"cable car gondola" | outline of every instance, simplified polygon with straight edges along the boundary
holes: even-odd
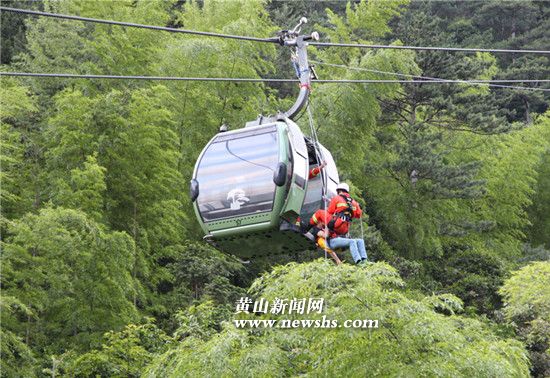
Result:
[[[323,196],[333,196],[339,179],[335,163],[329,151],[312,138],[306,137],[292,119],[306,104],[310,92],[311,71],[307,61],[306,41],[318,37],[316,32],[309,36],[298,36],[300,26],[307,21],[303,18],[294,30],[282,32],[279,37],[281,44],[296,47],[297,66],[300,82],[300,93],[294,105],[286,112],[270,118],[259,117],[256,121],[248,122],[244,128],[232,131],[221,130],[204,148],[196,163],[190,190],[196,216],[205,234],[205,239],[223,251],[245,259],[279,253],[301,251],[315,248],[315,244],[299,232],[295,224],[297,218],[308,219],[314,211],[323,206]],[[309,180],[309,170],[319,165],[322,158],[328,164],[319,176]]]

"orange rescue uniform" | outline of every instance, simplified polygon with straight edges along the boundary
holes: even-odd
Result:
[[[310,219],[310,223],[309,221],[310,226],[316,226],[319,230],[324,230],[325,226],[327,226],[332,219],[332,217],[326,210],[320,209],[314,213]],[[328,231],[329,235],[326,235],[330,238],[337,237],[337,234],[332,230],[328,229]]]
[[[309,179],[312,179],[320,174],[321,170],[319,167],[315,167],[309,171]]]
[[[333,229],[336,234],[340,235],[344,235],[348,233],[351,219],[354,218],[358,219],[361,218],[362,211],[358,203],[351,198],[349,194],[345,192],[341,192],[340,194],[332,198],[327,210],[331,218],[329,225],[329,227]]]

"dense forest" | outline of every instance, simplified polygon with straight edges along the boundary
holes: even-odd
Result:
[[[223,122],[235,130],[261,114],[272,114],[291,105],[298,91],[296,83],[100,80],[1,76],[0,80],[1,126],[1,375],[6,377],[59,376],[79,377],[284,376],[438,376],[491,377],[550,376],[550,84],[539,82],[514,83],[515,88],[455,83],[314,83],[310,103],[319,139],[332,153],[341,174],[364,209],[364,235],[371,264],[359,267],[346,261],[337,267],[320,252],[269,257],[246,264],[204,243],[187,190],[198,155]],[[2,6],[145,24],[268,38],[293,27],[303,15],[310,19],[304,31],[318,31],[323,42],[550,50],[550,1],[450,1],[185,1],[18,1],[2,0]],[[1,11],[1,71],[90,74],[209,77],[295,78],[287,49],[276,45],[40,17]],[[319,79],[397,79],[392,73],[450,79],[550,79],[550,55],[537,54],[308,47]],[[238,329],[233,319],[276,319],[275,315],[236,314],[236,303],[242,298],[324,298],[324,316],[331,319],[378,319],[379,329]],[[296,121],[307,135],[309,127],[306,115]],[[286,318],[303,319],[299,313]]]

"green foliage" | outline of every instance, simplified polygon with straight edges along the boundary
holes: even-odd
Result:
[[[312,104],[319,136],[323,144],[329,148],[338,165],[346,167],[344,178],[353,178],[355,183],[362,187],[363,183],[357,178],[363,176],[363,163],[368,157],[369,148],[378,119],[382,113],[380,99],[393,99],[398,93],[400,89],[398,85],[372,83],[363,85],[338,85],[330,84],[319,86],[312,95]],[[405,2],[400,1],[382,2],[367,2],[363,1],[355,5],[347,5],[344,17],[327,10],[329,27],[320,27],[331,42],[350,42],[369,43],[371,38],[379,38],[387,33],[387,23],[399,13],[400,8]],[[368,52],[358,49],[311,49],[315,59],[332,63],[348,65],[368,70],[389,71],[397,71],[407,74],[417,72],[418,68],[411,53],[399,51],[383,50]],[[351,71],[340,68],[320,65],[317,69],[321,77],[342,77],[348,79],[388,79],[384,74],[363,71]]]
[[[48,149],[44,155],[52,180],[66,174],[67,168],[74,169],[84,162],[86,157],[92,154],[97,148],[94,132],[96,127],[91,110],[96,106],[97,101],[78,90],[66,90],[57,94],[54,98],[55,104],[47,123],[44,133]]]
[[[121,75],[141,75],[147,72],[155,61],[154,56],[160,52],[160,47],[165,45],[169,37],[169,33],[152,33],[147,30],[136,28],[129,28],[107,25],[101,25],[95,24],[87,35],[85,45],[94,55],[95,59],[87,64],[87,70],[94,72],[108,72]],[[135,1],[125,0],[118,2],[101,2],[96,4],[85,1],[79,1],[70,5],[80,14],[87,17],[114,19],[115,14],[117,20],[154,25],[166,25],[171,17],[167,11],[173,1]],[[117,84],[126,87],[142,86],[142,83],[135,82],[131,83]]]
[[[36,361],[30,348],[23,340],[23,339],[9,329],[16,323],[19,316],[30,318],[34,315],[31,310],[16,298],[3,294],[0,297],[0,314],[2,327],[0,327],[0,374],[7,377],[18,376],[29,376],[33,375],[34,365]]]
[[[535,262],[515,272],[502,288],[501,293],[507,303],[504,310],[508,320],[513,320],[528,321],[538,317],[545,319],[550,315],[550,297],[547,290],[550,281],[550,263],[546,262]]]
[[[550,132],[546,140],[546,150],[538,168],[538,173],[537,182],[535,186],[535,192],[533,196],[533,201],[531,205],[528,209],[529,219],[532,225],[528,230],[529,238],[534,246],[540,245],[544,246],[548,249],[550,249],[550,218],[547,214],[550,214]],[[545,126],[548,127],[548,121]]]
[[[533,376],[542,377],[550,375],[550,293],[548,289],[550,282],[550,261],[532,263],[514,272],[510,278],[505,282],[500,291],[504,298],[505,304],[503,311],[507,321],[512,323],[516,327],[520,337],[527,345],[531,355]]]
[[[13,79],[2,77],[1,81],[2,85],[0,87],[0,105],[1,113],[0,113],[2,121],[11,122],[15,122],[20,119],[26,114],[36,110],[36,107],[32,98],[29,94],[29,89],[20,85]]]
[[[386,240],[396,246],[398,251],[407,251],[406,257],[414,247],[425,257],[422,261],[425,270],[414,282],[415,287],[449,291],[458,296],[464,301],[468,310],[491,314],[501,305],[497,290],[501,286],[511,262],[516,260],[524,251],[525,230],[530,222],[526,211],[534,194],[537,175],[536,167],[540,167],[541,157],[547,143],[548,123],[547,116],[541,116],[532,126],[489,138],[474,134],[450,135],[442,142],[457,149],[448,156],[448,161],[485,161],[477,176],[485,182],[484,196],[471,199],[440,199],[434,201],[419,193],[420,178],[415,185],[403,176],[402,186],[395,183],[388,189],[391,179],[386,179],[381,182],[374,181],[369,184],[373,199],[367,204],[374,215],[370,217],[385,231]]]
[[[447,243],[445,236],[457,237],[484,228],[480,220],[474,220],[475,213],[466,211],[469,201],[484,197],[486,177],[480,177],[481,160],[464,154],[458,141],[469,147],[479,134],[496,133],[508,130],[510,126],[506,124],[490,101],[491,95],[486,91],[463,86],[419,86],[405,85],[396,95],[381,99],[382,116],[380,124],[372,129],[361,177],[356,173],[354,180],[362,183],[372,199],[367,202],[372,220],[386,236],[386,241],[410,260],[442,255]],[[496,69],[494,59],[486,55],[471,56],[436,54],[429,52],[419,52],[413,59],[416,64],[408,64],[408,72],[438,77],[489,77]],[[416,44],[429,45],[453,45],[451,35],[438,32],[445,24],[445,20],[438,17],[433,10],[436,6],[429,3],[414,3],[400,19],[394,35],[407,43],[413,43],[409,39],[414,36]]]
[[[478,8],[472,20],[472,25],[478,30],[477,35],[484,35],[485,43],[505,48],[529,48],[533,46],[548,48],[548,38],[549,34],[547,22],[540,23],[540,20],[548,19],[550,12],[550,5],[544,2],[526,1],[506,4],[496,1],[488,1]],[[501,88],[495,91],[498,95],[497,100],[500,106],[509,111],[507,118],[531,124],[536,113],[541,113],[548,109],[550,96],[546,95],[542,92],[526,90],[519,90],[509,91]],[[523,78],[542,78],[548,76],[548,68],[550,60],[547,56],[529,56],[525,55],[520,57],[498,56],[499,66],[499,71],[495,76],[500,79]],[[547,84],[540,83],[536,84],[521,83],[522,86],[544,87],[548,88]]]
[[[169,268],[174,278],[173,285],[176,291],[186,294],[187,300],[194,299],[201,299],[203,296],[215,301],[219,304],[234,300],[243,292],[235,285],[244,279],[243,274],[244,269],[242,265],[238,260],[231,258],[208,246],[200,243],[189,243],[185,245],[172,248],[170,253],[173,257],[175,261],[170,264]]]
[[[507,270],[502,258],[488,251],[474,249],[460,250],[456,249],[450,251],[444,256],[445,264],[441,265],[441,260],[437,259],[431,265],[427,264],[430,275],[440,284],[439,289],[444,288],[462,299],[467,307],[467,311],[472,313],[479,312],[490,314],[502,305],[497,291],[504,281]]]
[[[2,255],[3,266],[8,268],[3,272],[3,292],[18,299],[33,315],[14,325],[11,329],[18,334],[27,334],[27,345],[46,347],[55,352],[67,347],[84,348],[94,345],[103,332],[120,327],[136,317],[136,310],[132,303],[132,298],[140,288],[130,274],[135,260],[135,247],[133,241],[126,234],[119,232],[106,232],[96,223],[79,210],[45,208],[36,215],[30,214],[15,222],[12,227]]]
[[[173,335],[178,341],[189,337],[193,337],[207,340],[213,335],[221,330],[220,324],[231,316],[232,309],[230,305],[216,305],[212,300],[208,300],[197,305],[192,305],[186,310],[177,312],[176,316],[179,326]]]
[[[14,58],[14,66],[23,71],[38,72],[65,72],[78,73],[82,63],[93,61],[93,51],[86,45],[84,36],[89,31],[85,23],[65,20],[57,20],[46,17],[30,17],[25,20],[26,36],[27,44],[24,52]],[[54,80],[35,80],[29,81],[33,90],[43,96],[42,100],[48,103],[56,92],[70,84],[70,79]],[[70,14],[75,8],[67,1],[60,2],[46,1],[43,9],[47,11]]]
[[[348,2],[345,11],[345,15],[341,16],[327,8],[327,13],[329,26],[318,29],[334,42],[350,43],[354,42],[361,43],[366,43],[374,38],[380,38],[390,32],[389,23],[391,19],[400,14],[403,6],[409,2],[405,0],[379,1],[365,1],[363,0],[355,4]],[[358,56],[360,50],[349,49],[339,56],[346,60],[349,53],[349,58]]]
[[[547,114],[540,117],[531,127],[498,137],[487,143],[481,153],[488,149],[493,153],[485,158],[485,166],[482,173],[487,179],[487,194],[484,199],[473,204],[476,214],[479,218],[490,222],[493,226],[488,229],[492,243],[485,242],[486,246],[493,249],[500,255],[510,257],[519,256],[521,247],[521,241],[525,239],[524,232],[530,222],[526,210],[532,202],[537,178],[537,169],[542,162],[543,153],[547,148],[550,135],[550,119]]]
[[[115,229],[127,232],[134,240],[137,246],[135,270],[131,274],[153,290],[167,273],[163,266],[157,266],[156,261],[165,258],[165,247],[182,242],[185,232],[186,216],[182,208],[183,196],[181,188],[185,186],[181,173],[177,169],[178,162],[177,141],[171,114],[166,105],[174,99],[163,86],[156,86],[150,89],[137,89],[126,94],[116,90],[91,98],[79,91],[65,90],[56,96],[56,112],[49,118],[46,132],[50,146],[45,156],[48,169],[49,181],[54,183],[49,187],[50,199],[57,205],[82,209],[95,219],[109,224]],[[139,298],[140,303],[147,306],[155,306],[155,298]]]
[[[2,78],[0,82],[0,133],[1,137],[0,160],[0,179],[2,186],[0,193],[0,199],[2,203],[2,214],[0,218],[3,224],[5,216],[12,217],[20,214],[22,210],[21,201],[24,196],[24,187],[29,185],[16,179],[25,174],[24,157],[26,147],[24,141],[26,134],[24,127],[32,117],[37,109],[34,99],[27,88],[10,79]]]
[[[79,356],[69,353],[61,357],[61,376],[74,377],[74,376],[87,377],[107,376],[112,377],[140,377],[143,370],[153,357],[164,352],[174,341],[155,325],[150,317],[144,324],[129,324],[122,330],[118,332],[110,331],[104,335],[104,342],[100,349],[91,351]],[[52,373],[51,368],[47,372]]]
[[[58,205],[69,208],[79,209],[86,213],[95,220],[100,221],[102,217],[103,205],[103,196],[106,189],[105,178],[105,168],[98,165],[97,160],[95,156],[88,156],[82,169],[75,169],[71,170],[70,181],[68,185],[62,180],[59,184],[60,188],[55,200]]]
[[[528,362],[520,342],[496,338],[481,322],[455,315],[447,316],[433,312],[433,304],[447,303],[447,307],[458,310],[460,301],[451,296],[443,296],[438,300],[429,297],[423,301],[412,299],[415,294],[402,289],[403,283],[393,268],[381,262],[364,268],[344,265],[335,268],[331,263],[321,260],[310,263],[281,265],[254,282],[250,290],[252,296],[272,301],[276,298],[325,298],[324,316],[329,319],[379,319],[380,329],[353,329],[337,328],[259,329],[241,330],[226,322],[222,332],[206,341],[193,337],[188,338],[156,360],[147,370],[144,376],[194,376],[198,374],[209,376],[293,376],[297,375],[330,376],[348,375],[350,371],[363,375],[388,376],[400,375],[453,376],[492,376],[497,375],[528,376]],[[293,314],[279,317],[291,319],[312,318],[322,319],[320,314],[304,316]],[[277,318],[274,314],[267,318]]]
[[[486,86],[375,83],[362,85],[315,84],[310,103],[321,142],[332,151],[343,179],[351,182],[355,197],[365,206],[365,235],[370,259],[387,261],[398,269],[403,280],[385,263],[360,271],[316,263],[279,267],[253,284],[254,296],[327,296],[328,314],[335,318],[377,316],[384,322],[379,330],[258,330],[247,332],[220,323],[231,318],[232,304],[259,273],[292,257],[272,257],[246,266],[202,243],[186,191],[193,167],[200,150],[225,121],[233,130],[259,114],[273,114],[291,104],[298,89],[294,83],[278,84],[87,80],[1,77],[0,81],[2,285],[2,369],[7,375],[138,376],[153,359],[150,371],[161,375],[349,375],[350,370],[371,375],[490,376],[524,375],[526,364],[519,344],[494,337],[485,325],[455,314],[498,316],[502,303],[497,291],[517,261],[545,260],[549,254],[549,140],[548,95],[542,92],[490,88]],[[293,27],[301,15],[310,19],[303,32],[320,31],[323,42],[336,42],[547,49],[549,3],[529,1],[506,3],[488,1],[481,3],[382,1],[339,2],[275,1],[47,1],[31,3],[15,0],[2,5],[131,22],[262,37]],[[3,70],[16,71],[175,76],[294,77],[287,48],[264,44],[71,21],[1,12]],[[324,62],[356,66],[370,72],[317,64],[319,78],[394,79],[388,72],[462,79],[490,79],[547,78],[548,57],[520,54],[477,54],[309,47],[310,57]],[[548,323],[542,315],[531,314],[532,318],[508,315],[508,323],[518,325],[518,337],[529,345],[535,373],[544,370]],[[151,314],[166,333],[175,331],[178,347],[151,321],[138,325],[131,323]],[[545,272],[537,267],[526,282],[537,282]],[[310,261],[312,254],[302,254],[297,261]],[[307,116],[301,116],[300,124],[306,131]],[[403,279],[417,291],[405,291]]]
[[[0,62],[2,65],[11,63],[13,57],[24,51],[26,42],[25,34],[26,30],[24,22],[24,19],[28,17],[27,15],[8,12],[3,12],[0,15],[0,30],[2,42],[2,53],[0,58]],[[7,0],[3,2],[3,6],[18,8],[27,7],[31,9],[35,9],[39,6],[38,2],[29,3],[24,0]]]
[[[429,297],[424,298],[423,302],[431,306],[435,310],[443,313],[452,314],[459,313],[463,311],[463,303],[460,299],[455,296],[451,294],[441,294],[439,295],[433,295]]]

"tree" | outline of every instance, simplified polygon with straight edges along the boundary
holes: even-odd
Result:
[[[228,302],[224,305],[217,305],[211,300],[205,300],[199,304],[193,305],[186,309],[176,313],[176,317],[178,322],[178,327],[174,333],[175,340],[184,340],[185,338],[194,337],[207,340],[218,332],[222,330],[221,323],[230,317],[232,312],[232,307]]]
[[[24,305],[30,315],[10,330],[19,335],[25,335],[25,344],[37,350],[44,348],[58,354],[66,348],[85,349],[96,344],[105,331],[118,328],[136,318],[136,310],[131,300],[139,287],[130,274],[135,260],[135,247],[133,241],[126,234],[119,232],[108,232],[80,211],[60,208],[44,208],[37,214],[28,214],[13,224],[2,254],[2,263],[10,268],[3,277],[3,294],[17,298]]]
[[[172,344],[173,340],[155,325],[151,318],[147,318],[143,324],[127,324],[124,329],[118,332],[110,331],[104,334],[104,342],[100,348],[81,355],[76,355],[70,352],[60,357],[61,363],[58,368],[62,376],[72,377],[76,376],[85,377],[107,376],[112,377],[140,377],[143,370],[152,359],[163,352]],[[52,368],[48,371],[53,374]]]
[[[532,225],[528,228],[529,240],[533,246],[537,246],[541,245],[548,249],[550,249],[550,224],[550,137],[547,138],[547,149],[542,158],[538,170],[537,182],[535,186],[535,192],[532,205],[528,208],[529,218]]]
[[[437,292],[448,291],[462,299],[465,305],[465,311],[472,314],[481,313],[493,316],[494,312],[502,306],[501,298],[498,291],[508,273],[507,266],[502,257],[489,250],[479,248],[455,247],[444,255],[445,264],[438,259],[423,263],[428,274],[420,277],[419,282],[415,282],[415,286],[424,286]],[[429,283],[430,278],[438,283]]]
[[[96,156],[92,155],[87,157],[83,169],[74,169],[70,171],[70,183],[60,180],[58,183],[58,193],[54,194],[54,201],[59,206],[81,210],[97,221],[101,221],[103,217],[104,206],[103,201],[103,197],[106,189],[105,176],[106,169],[98,164]]]
[[[83,73],[81,68],[88,66],[89,62],[94,60],[94,54],[85,41],[85,37],[91,27],[83,22],[55,19],[47,17],[30,17],[25,20],[25,37],[27,42],[24,51],[13,58],[12,66],[24,71],[35,72],[48,72]],[[70,79],[36,80],[28,80],[29,85],[34,92],[40,94],[41,105],[47,108],[51,103],[51,97],[61,90],[73,84]],[[48,12],[71,14],[74,10],[74,4],[67,1],[58,2],[46,1],[43,9]]]
[[[170,93],[177,93],[170,105],[176,132],[179,154],[178,168],[186,179],[191,179],[194,163],[202,148],[218,130],[222,123],[228,124],[231,129],[243,127],[245,122],[256,118],[259,113],[267,114],[276,112],[278,103],[273,95],[265,90],[264,84],[248,83],[225,83],[221,84],[192,82],[170,82],[166,84]],[[169,47],[160,52],[154,68],[159,75],[168,73],[175,76],[248,77],[262,77],[273,71],[274,67],[270,62],[275,53],[275,47],[271,44],[192,36],[181,38],[175,36],[166,42]],[[178,24],[190,29],[230,34],[239,34],[260,37],[273,37],[276,30],[271,23],[261,1],[213,1],[201,4],[194,2],[185,3],[181,12],[176,12]]]
[[[143,284],[154,290],[164,275],[162,266],[157,265],[157,261],[162,260],[167,246],[182,242],[185,232],[185,214],[182,209],[184,180],[177,169],[178,156],[171,112],[167,108],[167,102],[174,100],[164,87],[158,86],[151,89],[137,89],[126,94],[116,90],[90,98],[78,90],[65,90],[56,96],[56,111],[48,118],[45,132],[48,142],[48,148],[45,154],[48,181],[54,183],[48,187],[49,197],[55,204],[82,209],[97,220],[101,220],[116,230],[127,232],[134,240],[137,246],[133,276],[142,280]],[[135,296],[134,301],[148,307],[154,299]]]
[[[472,149],[464,155],[470,155],[479,160],[484,159],[484,166],[479,174],[486,179],[486,194],[483,199],[470,202],[470,212],[476,216],[478,222],[486,222],[487,227],[480,233],[474,234],[466,239],[468,244],[479,245],[494,251],[498,255],[510,261],[518,258],[522,252],[522,245],[527,239],[525,233],[530,223],[528,210],[537,194],[537,169],[541,166],[550,135],[548,114],[537,118],[533,125],[487,140],[480,139],[471,141],[475,143],[482,143],[483,147],[476,151]]]
[[[28,201],[29,193],[32,189],[32,182],[30,178],[32,170],[32,148],[29,143],[30,125],[37,109],[35,99],[29,92],[28,88],[20,85],[16,80],[2,78],[0,82],[0,129],[2,137],[2,144],[0,152],[0,164],[2,168],[0,174],[0,179],[2,183],[2,189],[0,193],[0,198],[2,205],[2,213],[0,217],[0,222],[4,223],[6,219],[20,215],[30,208]]]
[[[485,194],[484,181],[479,176],[480,162],[474,159],[466,159],[457,152],[455,141],[459,139],[470,140],[470,135],[502,133],[508,131],[510,127],[492,104],[491,96],[486,89],[455,85],[405,84],[399,96],[382,101],[381,130],[376,132],[369,170],[374,179],[367,189],[375,196],[379,194],[387,198],[374,201],[372,206],[373,220],[389,237],[389,242],[409,258],[416,259],[428,256],[440,256],[444,250],[444,234],[452,236],[452,229],[457,228],[467,232],[483,230],[483,224],[472,222],[472,214],[460,213],[454,210]],[[414,3],[399,20],[394,35],[406,44],[437,45],[454,45],[453,35],[438,32],[446,26],[446,20],[435,11],[436,5],[429,3]],[[427,51],[417,53],[415,59],[422,75],[429,77],[444,77],[454,79],[478,77],[490,77],[495,71],[495,61],[491,56],[480,54],[472,57],[458,54],[440,54]],[[381,153],[387,155],[381,159],[374,156]]]
[[[186,191],[198,154],[223,122],[234,130],[259,114],[274,114],[294,102],[297,84],[234,83],[136,80],[99,80],[1,77],[0,90],[2,148],[0,152],[2,272],[2,369],[9,375],[137,376],[147,368],[150,375],[343,375],[350,371],[383,375],[526,375],[526,354],[519,343],[497,337],[490,329],[509,331],[517,324],[517,338],[528,345],[537,373],[546,362],[541,350],[548,347],[542,307],[530,320],[506,314],[508,324],[494,325],[505,301],[505,312],[521,299],[497,291],[517,264],[548,258],[548,116],[542,115],[550,99],[544,92],[454,84],[373,83],[356,85],[314,83],[310,103],[319,137],[336,159],[342,180],[350,181],[354,195],[367,211],[363,221],[370,259],[384,260],[397,268],[410,289],[384,262],[359,270],[316,262],[275,267],[289,261],[310,261],[318,252],[293,256],[273,256],[246,266],[199,241],[202,236]],[[302,32],[319,31],[324,42],[548,49],[548,3],[531,1],[501,4],[495,1],[465,3],[388,1],[323,2],[128,0],[114,2],[46,1],[29,5],[18,0],[7,5],[81,16],[265,38],[294,25],[302,15],[310,19]],[[253,77],[294,77],[289,48],[271,44],[148,30],[2,12],[2,70],[13,71],[172,76]],[[356,67],[352,69],[315,63],[320,79],[396,79],[391,72],[458,79],[533,79],[547,77],[548,57],[519,54],[474,54],[309,46],[310,57],[315,61]],[[291,332],[275,329],[237,329],[223,320],[231,320],[234,301],[245,295],[255,298],[323,296],[328,303],[324,315],[336,319],[378,317],[381,330],[296,329]],[[537,267],[528,278],[537,288],[521,308],[535,310],[545,270]],[[305,131],[309,126],[305,112],[297,121]],[[243,289],[260,276],[247,295]],[[521,83],[544,89],[548,84]]]
[[[18,317],[33,317],[32,313],[25,305],[15,298],[2,294],[0,297],[1,324],[0,333],[0,367],[2,376],[32,376],[34,372],[35,357],[28,345],[23,342],[24,339],[11,330],[14,324],[18,322]]]
[[[454,376],[488,376],[501,375],[528,376],[528,361],[522,345],[514,340],[504,340],[497,337],[481,321],[452,314],[461,309],[461,302],[454,296],[423,296],[403,289],[404,284],[394,269],[384,263],[377,263],[362,269],[345,264],[335,268],[331,263],[319,260],[309,263],[280,266],[255,281],[248,293],[255,299],[263,298],[271,303],[277,298],[324,298],[323,314],[252,315],[233,315],[238,319],[285,319],[301,321],[312,319],[342,322],[346,319],[365,319],[378,320],[379,329],[321,328],[298,327],[292,330],[263,327],[245,330],[236,328],[232,323],[226,323],[222,332],[206,339],[190,336],[158,358],[148,368],[144,376],[171,376],[194,375],[207,371],[211,376],[272,376],[321,375],[336,376],[353,374],[385,376],[401,375]]]
[[[345,179],[352,178],[362,190],[363,183],[357,178],[363,176],[364,163],[368,153],[368,145],[372,140],[377,120],[381,113],[380,100],[393,98],[398,94],[399,86],[388,84],[343,85],[327,84],[316,88],[312,96],[312,106],[320,141],[330,150],[338,165],[346,168]],[[388,23],[401,12],[405,1],[380,2],[370,2],[363,1],[353,5],[348,2],[344,15],[338,15],[327,8],[328,27],[319,27],[319,31],[323,33],[329,41],[337,43],[371,43],[379,40],[389,32]],[[385,77],[367,70],[396,71],[410,73],[417,69],[412,54],[389,50],[365,53],[365,50],[328,48],[321,50],[312,49],[312,55],[319,61],[358,67],[368,71],[345,71],[341,68],[320,65],[316,68],[321,77],[342,77],[352,79],[379,79]]]
[[[500,291],[504,298],[505,304],[503,311],[506,319],[517,331],[521,340],[525,342],[530,352],[532,365],[531,371],[534,377],[547,377],[550,373],[550,295],[548,289],[550,282],[550,261],[532,263],[512,273],[511,277],[505,282]]]
[[[471,19],[475,31],[474,35],[484,35],[486,44],[500,48],[548,50],[549,46],[548,16],[550,15],[550,5],[545,2],[528,1],[504,4],[496,1],[488,1],[475,6],[476,11]],[[508,119],[516,121],[520,121],[531,124],[535,115],[546,111],[550,100],[550,96],[540,91],[522,90],[511,91],[497,88],[495,92],[498,97],[497,103],[504,109],[508,110]],[[499,79],[543,79],[549,76],[549,58],[545,56],[528,55],[516,56],[508,54],[500,54],[497,58],[500,70],[495,77]],[[522,87],[541,88],[549,88],[546,83],[520,83]]]
[[[338,134],[330,146],[340,165],[344,165],[349,176],[366,196],[366,208],[370,221],[399,256],[391,262],[404,268],[416,262],[421,264],[413,284],[425,290],[450,291],[462,298],[470,310],[491,313],[501,304],[496,290],[502,283],[510,263],[521,256],[526,239],[525,230],[529,222],[526,211],[534,194],[534,182],[546,136],[545,117],[535,117],[532,127],[507,122],[508,113],[496,99],[503,95],[482,86],[405,84],[388,92],[381,91],[379,86],[369,86],[359,95],[360,89],[340,90],[335,86],[323,93],[326,97],[316,108],[326,109],[319,124],[322,138],[325,125],[333,126],[327,129]],[[380,71],[460,79],[476,77],[488,79],[498,75],[498,65],[501,61],[487,54],[468,55],[419,52],[412,56],[402,55],[386,62],[382,53],[371,53],[363,57],[352,49],[341,54],[330,54],[327,49],[321,52],[325,60],[358,67],[348,78],[396,78],[392,74],[382,75]],[[480,46],[487,36],[471,32],[476,29],[463,15],[472,13],[450,2],[416,2],[390,23],[395,26],[394,33],[379,34],[388,41],[410,45]],[[346,31],[346,19],[334,16],[336,28],[328,34],[344,42],[355,41],[361,33]],[[467,266],[462,260],[476,262]],[[333,67],[332,72],[345,72]],[[414,261],[404,263],[403,258]]]
[[[26,44],[25,34],[26,30],[24,19],[30,16],[12,12],[5,12],[5,11],[0,14],[0,25],[2,44],[2,54],[0,64],[11,64],[13,57],[24,51]],[[14,8],[23,8],[25,7],[39,9],[41,5],[39,2],[28,3],[28,2],[20,0],[7,0],[3,2],[3,6]]]
[[[233,302],[245,291],[241,288],[249,284],[248,272],[243,268],[242,264],[233,258],[224,255],[213,248],[196,242],[189,242],[182,245],[174,246],[169,249],[174,261],[168,266],[172,279],[165,282],[163,291],[167,297],[169,305],[172,310],[178,310],[190,305],[204,301],[209,300],[221,307]]]
[[[550,8],[546,2],[528,1],[504,3],[497,1],[473,1],[459,4],[452,1],[439,1],[437,2],[416,2],[410,10],[424,8],[428,15],[425,20],[444,20],[440,23],[432,23],[432,31],[442,36],[448,36],[449,45],[473,47],[490,46],[503,49],[525,49],[548,50],[548,16]],[[510,121],[517,121],[531,123],[535,115],[545,112],[548,107],[549,96],[540,91],[522,90],[511,90],[503,88],[491,88],[495,96],[492,101]],[[496,63],[499,69],[493,73],[495,79],[543,79],[548,76],[548,57],[532,54],[495,54]],[[531,88],[548,88],[546,83],[521,83],[520,86]],[[412,29],[404,30],[412,40],[420,38]],[[451,55],[438,54],[440,59],[446,60],[453,59]]]

